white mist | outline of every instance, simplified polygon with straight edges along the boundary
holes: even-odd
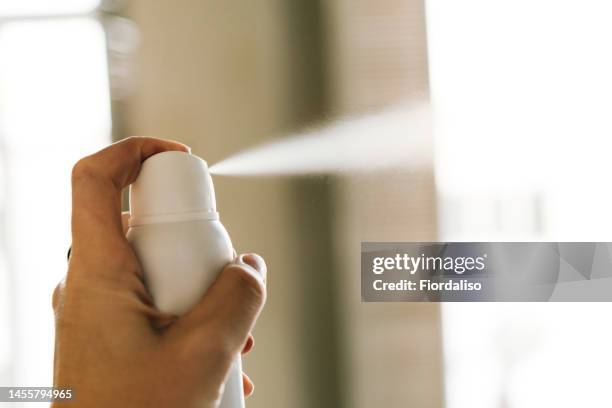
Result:
[[[241,175],[312,174],[356,172],[395,168],[417,168],[431,166],[432,156],[431,125],[431,117],[428,105],[423,103],[399,106],[381,112],[339,121],[327,126],[236,154],[212,166],[209,172],[220,175]]]

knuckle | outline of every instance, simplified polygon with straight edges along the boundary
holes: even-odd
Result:
[[[226,272],[232,277],[236,289],[245,295],[249,296],[251,300],[252,300],[259,304],[264,302],[266,294],[265,287],[261,279],[248,269],[239,265],[232,265],[228,267]]]
[[[130,144],[136,144],[141,143],[144,138],[140,136],[130,136],[124,139],[124,141],[125,143]]]
[[[234,349],[224,336],[216,335],[211,335],[208,333],[208,338],[206,342],[202,342],[200,338],[200,350],[207,356],[216,356],[220,361],[224,361],[231,360],[235,353]]]
[[[89,157],[85,157],[76,162],[72,169],[71,178],[73,184],[77,183],[78,181],[92,177],[95,173],[92,163],[92,159]]]
[[[194,331],[182,341],[180,343],[180,349],[176,354],[179,358],[187,363],[194,361],[194,356],[197,361],[206,361],[210,364],[221,366],[230,364],[236,353],[234,349],[227,340],[227,337],[214,328],[208,330],[204,327],[200,330]]]
[[[144,138],[139,136],[131,136],[124,139],[120,142],[118,143],[122,143],[124,147],[127,154],[132,155],[139,149],[143,142]]]
[[[61,297],[62,297],[64,289],[64,280],[61,281],[61,282],[57,284],[53,291],[52,296],[52,304],[53,310],[57,310],[59,306]]]

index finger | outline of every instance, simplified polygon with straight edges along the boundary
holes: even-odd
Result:
[[[121,207],[121,190],[136,179],[141,167],[142,162],[152,155],[166,151],[180,151],[189,152],[189,148],[181,143],[148,137],[132,137],[117,142],[96,153],[79,160],[72,170],[72,239],[73,251],[80,251],[82,247],[90,247],[100,251],[114,243],[125,241],[122,224]]]

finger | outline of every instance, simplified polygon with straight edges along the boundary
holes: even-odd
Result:
[[[252,334],[249,334],[249,335],[245,344],[241,352],[242,355],[244,355],[251,351],[254,345],[254,339]]]
[[[267,276],[267,266],[263,258],[257,254],[251,253],[247,253],[249,254],[244,254],[239,257],[239,261],[247,264],[256,270],[260,272],[265,283]]]
[[[252,395],[254,391],[254,385],[252,381],[248,376],[247,374],[243,373],[243,385],[244,397],[248,397]]]
[[[125,211],[121,213],[122,227],[124,235],[127,234],[129,227],[130,212],[129,211]]]
[[[210,340],[210,332],[215,334],[214,340],[219,348],[225,351],[229,360],[241,351],[247,342],[249,334],[264,304],[266,295],[265,285],[266,265],[262,258],[257,255],[251,254],[247,256],[239,256],[239,261],[227,265],[206,293],[198,305],[191,311],[180,319],[174,330],[201,331],[202,339],[208,336]]]
[[[72,217],[73,251],[81,250],[81,246],[93,248],[100,253],[106,243],[114,243],[113,239],[119,237],[124,238],[121,214],[121,190],[134,181],[137,176],[143,161],[155,154],[166,151],[183,151],[188,152],[189,148],[177,142],[145,137],[132,137],[113,144],[106,148],[90,156],[83,158],[74,166],[72,176]]]

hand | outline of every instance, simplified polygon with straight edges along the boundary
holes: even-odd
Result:
[[[165,315],[156,309],[143,283],[141,266],[125,237],[125,228],[121,211],[121,190],[135,180],[143,161],[154,154],[171,150],[188,151],[187,147],[179,143],[150,138],[128,138],[81,160],[74,167],[72,177],[72,248],[67,275],[53,293],[56,331],[54,371],[54,386],[73,389],[74,400],[65,404],[82,408],[101,407],[215,407],[219,401],[224,383],[235,354],[249,351],[253,344],[250,332],[264,304],[266,266],[262,258],[254,254],[242,255],[226,267],[193,310],[181,317]],[[244,376],[245,394],[251,394],[254,385]],[[64,405],[58,402],[52,406]]]

